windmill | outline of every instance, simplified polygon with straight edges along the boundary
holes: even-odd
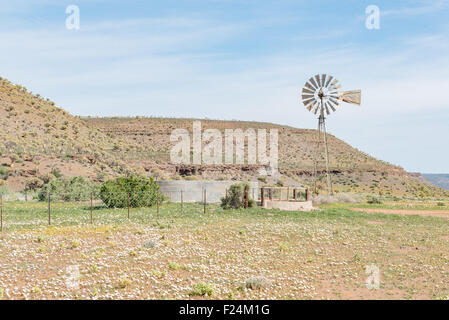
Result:
[[[318,74],[308,80],[305,84],[302,90],[302,99],[303,103],[307,109],[315,114],[319,114],[317,147],[316,149],[314,165],[314,192],[317,193],[317,188],[316,184],[318,167],[318,153],[320,148],[320,144],[324,142],[325,150],[325,156],[326,176],[328,193],[331,194],[333,193],[332,183],[329,171],[329,156],[326,133],[325,120],[325,112],[328,116],[332,111],[335,112],[341,101],[352,104],[360,105],[361,101],[361,90],[341,91],[341,86],[338,81],[332,76],[324,74]]]

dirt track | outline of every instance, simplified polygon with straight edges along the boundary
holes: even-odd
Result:
[[[415,210],[393,209],[389,209],[367,208],[349,208],[350,210],[357,211],[361,212],[359,211],[370,213],[380,213],[391,214],[412,215],[429,216],[442,217],[449,218],[449,210]]]

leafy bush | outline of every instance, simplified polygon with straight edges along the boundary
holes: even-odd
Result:
[[[43,185],[38,194],[39,200],[44,201],[48,201],[48,193],[50,193],[50,197],[52,200],[67,201],[86,201],[90,199],[92,192],[97,193],[95,185],[90,181],[83,177],[61,177],[49,181],[48,183]]]
[[[224,209],[238,209],[244,207],[244,190],[246,185],[249,189],[249,184],[247,183],[238,183],[236,184],[231,185],[231,186],[228,191],[227,196],[228,197],[222,197],[221,200],[221,207]],[[254,205],[254,200],[250,199],[248,199],[248,207],[253,207]]]
[[[6,180],[9,176],[8,168],[4,167],[0,167],[0,179]]]
[[[27,191],[33,191],[38,189],[42,187],[44,183],[43,182],[41,179],[37,178],[30,178],[28,179],[27,179],[24,190]]]
[[[55,176],[57,178],[61,178],[63,175],[60,170],[59,168],[54,168],[51,172],[51,174]]]
[[[193,288],[189,293],[190,296],[212,296],[214,292],[214,286],[208,283],[200,282],[196,284],[195,284]]]
[[[378,198],[369,196],[368,198],[367,196],[367,203],[370,204],[382,204],[382,201]]]
[[[159,191],[159,186],[155,183],[153,178],[133,175],[126,177],[121,177],[104,182],[100,189],[100,198],[107,207],[114,208],[123,208],[128,206],[128,193],[129,195],[129,202],[131,207],[149,207],[156,204],[158,195],[159,195],[160,202],[163,198]]]
[[[437,205],[438,206],[442,207],[446,205],[442,202],[438,202]]]

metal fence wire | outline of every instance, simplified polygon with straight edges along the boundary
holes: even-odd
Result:
[[[137,219],[147,219],[149,216],[159,218],[162,208],[167,212],[183,214],[187,209],[191,212],[206,214],[211,203],[213,203],[210,198],[207,189],[203,189],[199,195],[197,191],[185,190],[167,190],[163,192],[112,192],[107,195],[115,205],[108,207],[108,201],[100,196],[100,192],[88,190],[76,194],[72,192],[42,193],[23,192],[12,194],[0,194],[0,231],[4,231],[5,221],[9,219],[9,223],[16,226],[39,225],[70,225],[82,223],[105,223],[130,220],[133,216]],[[302,201],[307,200],[307,189],[273,187],[252,188],[246,187],[243,193],[242,200],[246,209],[250,198],[262,205],[265,199],[276,201]],[[228,197],[228,188],[223,196]]]

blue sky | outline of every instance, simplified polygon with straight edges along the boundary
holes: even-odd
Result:
[[[249,120],[273,122],[303,128],[316,128],[316,120],[299,101],[299,91],[308,78],[317,73],[328,73],[338,78],[345,89],[363,89],[362,106],[343,105],[339,111],[329,116],[327,126],[331,133],[373,156],[401,166],[407,170],[434,173],[449,172],[449,102],[447,96],[449,89],[449,0],[439,1],[377,1],[373,0],[315,1],[209,0],[177,1],[25,0],[5,1],[0,1],[0,75],[50,99],[73,114],[98,116],[135,115]],[[66,30],[66,7],[72,4],[79,6],[81,15],[81,30]],[[365,7],[376,4],[381,12],[379,30],[368,30],[365,26]]]

